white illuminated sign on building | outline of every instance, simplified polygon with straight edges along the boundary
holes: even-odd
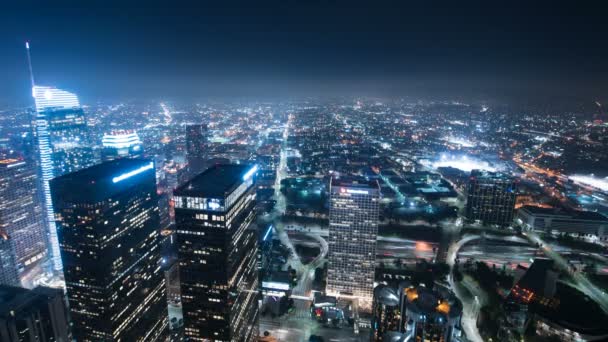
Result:
[[[113,183],[117,183],[121,181],[146,171],[147,170],[152,169],[154,168],[154,164],[155,163],[151,162],[150,163],[143,166],[139,168],[115,177],[112,179]]]
[[[289,284],[285,283],[275,282],[262,282],[262,287],[265,288],[271,289],[282,290],[286,291],[289,290]]]
[[[365,194],[365,195],[369,194],[369,192],[365,190],[351,189],[347,189],[346,192],[352,194]]]

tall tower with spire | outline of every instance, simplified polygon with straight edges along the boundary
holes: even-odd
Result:
[[[25,42],[32,89],[32,94],[35,104],[35,135],[37,140],[40,186],[43,195],[42,199],[48,225],[49,249],[52,260],[53,270],[61,273],[62,265],[58,241],[49,181],[53,178],[91,166],[95,164],[95,160],[84,112],[76,95],[70,92],[50,86],[41,86],[36,84],[33,76],[29,42]]]

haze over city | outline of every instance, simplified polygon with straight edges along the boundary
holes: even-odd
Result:
[[[576,342],[608,340],[608,118],[608,47],[601,3],[513,2],[377,2],[263,1],[257,2],[55,1],[2,4],[0,17],[0,341],[150,341],[261,342],[284,341]]]
[[[401,97],[407,95],[431,97],[444,96],[481,98],[490,97],[533,100],[537,96],[555,99],[564,96],[575,98],[605,96],[607,68],[605,62],[608,51],[603,41],[604,32],[601,2],[561,6],[553,2],[485,4],[474,2],[446,3],[439,5],[393,2],[338,2],[330,4],[292,1],[202,4],[195,2],[148,1],[143,5],[136,2],[110,1],[58,1],[51,3],[4,4],[2,14],[0,38],[4,43],[0,64],[4,81],[0,89],[3,100],[26,102],[21,90],[29,86],[22,48],[24,40],[32,41],[36,73],[40,81],[51,80],[56,84],[77,89],[86,99],[159,97],[202,98],[213,96],[293,96],[352,95]]]

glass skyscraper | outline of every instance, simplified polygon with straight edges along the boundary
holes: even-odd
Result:
[[[376,244],[379,216],[380,189],[377,181],[368,181],[364,179],[344,178],[332,177],[330,185],[329,237],[328,260],[329,258],[326,292],[330,295],[338,295],[344,297],[352,297],[358,299],[359,307],[364,311],[371,311],[372,304],[375,272]]]
[[[16,266],[19,270],[24,271],[31,269],[43,261],[47,253],[47,239],[43,219],[42,209],[39,204],[36,171],[31,162],[21,159],[2,159],[0,163],[0,230],[9,235],[14,246]]]
[[[258,239],[254,224],[255,218],[255,175],[258,166],[232,165],[217,165],[208,169],[174,191],[176,226],[179,247],[178,252],[180,272],[182,304],[184,316],[185,336],[192,341],[253,341],[257,338],[258,296],[257,243]]]
[[[22,285],[20,283],[16,266],[15,255],[15,250],[12,242],[10,237],[4,232],[0,230],[0,285],[18,286]]]
[[[151,160],[123,158],[104,163],[53,179],[51,185],[65,279],[74,336],[79,341],[155,341],[163,338],[167,330],[167,304],[164,273],[161,268],[160,226],[154,164]]]
[[[186,128],[186,148],[189,172],[190,176],[196,175],[204,171],[209,152],[208,151],[208,126],[205,124],[198,124],[194,125],[188,125]]]
[[[511,224],[513,220],[516,198],[516,183],[513,177],[497,172],[492,172],[477,170],[472,170],[467,187],[467,200],[465,214],[468,221],[479,221],[485,224],[493,224],[502,226],[506,226]]]
[[[52,87],[40,86],[33,86],[33,93],[36,109],[35,132],[37,138],[43,197],[43,201],[46,211],[46,216],[49,232],[50,251],[53,259],[53,269],[59,272],[62,268],[56,229],[54,221],[49,181],[56,177],[94,165],[95,161],[84,112],[76,95],[72,93]]]

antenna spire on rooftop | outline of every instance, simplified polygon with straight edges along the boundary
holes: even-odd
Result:
[[[30,53],[30,48],[29,41],[26,41],[25,44],[27,56],[29,71],[30,75],[30,79],[32,88],[32,92],[35,85],[34,77],[33,72]]]

